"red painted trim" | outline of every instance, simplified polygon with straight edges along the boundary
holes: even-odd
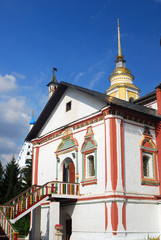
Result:
[[[156,183],[156,185],[152,183],[151,185],[151,182],[157,182],[158,180],[157,168],[156,155],[156,150],[152,148],[146,149],[142,148],[142,146],[141,146],[140,150],[140,154],[141,170],[141,180],[143,180],[143,181],[142,184],[145,184],[146,183],[147,186],[152,186],[157,187],[155,186],[160,184],[158,183],[160,182]],[[143,174],[143,152],[146,153],[146,152],[151,154],[153,155],[154,165],[154,178],[145,178]],[[146,139],[149,141],[154,142],[151,139],[152,138],[151,135],[149,139],[149,136],[146,137],[145,135],[145,137],[142,141],[141,143],[144,144]],[[154,146],[155,148],[155,145],[153,142]],[[145,183],[143,183],[144,182],[145,180]]]
[[[42,203],[41,206],[48,205],[50,205],[50,202],[44,202],[46,203]]]
[[[36,150],[35,159],[35,173],[34,180],[34,184],[38,184],[38,166],[39,152],[39,147],[36,147],[35,150]]]
[[[88,185],[97,184],[97,179],[92,179],[92,178],[88,180],[86,180],[81,182],[82,186]]]
[[[105,140],[105,189],[106,191],[107,183],[107,142],[106,129],[106,123],[104,119],[104,126]]]
[[[156,90],[157,106],[158,110],[158,114],[161,115],[161,90],[158,86]]]
[[[33,179],[34,173],[34,168],[35,164],[34,159],[35,153],[34,155],[35,151],[35,148],[33,148],[32,162],[32,177],[31,184],[34,185],[34,177]]]
[[[50,139],[49,141],[44,143],[39,143],[44,140],[45,140],[45,139],[50,137],[51,136],[55,134],[57,134],[57,132],[54,133],[50,134],[49,134],[44,137],[38,139],[32,140],[33,145],[34,144],[38,144],[40,146],[44,146],[52,142],[56,141],[60,139],[62,139],[62,135],[54,138],[55,139]],[[86,131],[86,128],[81,130],[76,131],[76,128],[74,131],[75,131],[73,134],[74,135],[81,132]],[[104,124],[102,123],[98,124],[91,127],[93,128],[97,127]],[[64,131],[63,129],[62,132]],[[72,126],[71,127],[72,129]]]
[[[72,124],[70,127],[70,128],[74,128],[74,131],[80,128],[80,127],[84,128],[86,126],[97,123],[98,121],[102,121],[104,118],[110,114],[110,110],[111,109],[115,111],[117,113],[117,112],[121,112],[128,116],[131,116],[131,111],[128,112],[127,110],[123,109],[120,110],[120,109],[109,107],[111,108],[107,107],[109,108],[105,109],[100,113],[99,114],[84,120],[77,123]],[[57,140],[62,137],[61,135],[63,131],[64,133],[65,128],[62,129],[57,131],[58,132],[51,133],[45,136],[43,136],[38,139],[36,139],[32,140],[32,143],[35,144],[40,144],[41,141],[45,141],[42,143],[41,144],[45,145],[55,140]],[[138,122],[140,119],[142,122],[147,121],[152,123],[153,124],[154,124],[154,120],[149,116],[149,117],[140,117],[141,113],[139,114],[135,114],[137,113],[133,114],[133,117],[136,117]],[[104,123],[100,123],[98,124],[91,127],[96,127],[103,124]],[[80,131],[84,131],[84,129],[76,132],[73,134],[80,132]],[[137,124],[132,124],[138,126],[139,124],[139,123]],[[117,118],[117,115],[116,116],[114,112],[115,118]],[[95,123],[94,119],[98,119],[97,120]],[[130,121],[134,121],[132,118]],[[120,118],[118,117],[119,119],[123,117],[120,116]],[[78,126],[79,126],[79,128],[75,128]],[[101,119],[101,120],[99,119],[100,117]],[[87,125],[84,124],[87,123]],[[82,126],[83,124],[84,126]],[[135,121],[136,123],[136,120]],[[46,142],[47,141],[49,142]]]
[[[89,181],[94,179],[93,178],[95,178],[95,176],[91,177],[91,178],[87,178],[86,173],[86,164],[87,166],[86,161],[87,161],[86,156],[87,155],[91,153],[94,153],[94,150],[98,149],[96,148],[92,148],[94,149],[87,150],[84,152],[83,152],[84,166],[84,179],[88,181],[89,179]],[[81,183],[83,183],[82,181]]]
[[[155,195],[155,197],[150,197],[136,196],[130,195],[126,196],[122,195],[112,195],[104,196],[104,195],[102,196],[92,197],[78,198],[77,201],[85,201],[90,200],[105,199],[111,199],[109,198],[116,199],[116,198],[123,199],[130,199],[145,200],[154,200],[156,201],[160,195]]]
[[[107,230],[108,222],[108,210],[106,202],[105,204],[105,232]]]
[[[148,107],[158,102],[156,100],[148,104],[145,103],[144,105],[147,107]]]
[[[159,179],[160,184],[161,182],[161,121],[157,124],[156,129],[156,140],[158,152],[157,155],[158,161],[158,165]],[[160,195],[161,193],[161,184],[160,185]]]
[[[143,176],[143,162],[142,149],[140,149],[140,156],[141,170],[141,179],[145,178]]]
[[[123,120],[121,120],[121,155],[122,169],[122,179],[123,191],[125,187],[125,173],[124,158],[124,131]]]
[[[122,209],[122,221],[125,231],[126,229],[126,203],[124,203]]]
[[[139,123],[137,124],[129,122],[128,123],[125,119],[124,121],[127,125],[128,124],[139,127],[144,129],[143,123]],[[151,129],[153,132],[155,130],[154,127],[152,127],[148,126],[150,130]],[[133,120],[129,120],[127,121],[131,121]],[[120,118],[119,117],[119,119],[120,119]]]
[[[112,186],[112,190],[116,190],[117,184],[117,137],[116,126],[116,122],[115,118],[110,118],[110,147],[111,163],[111,178]]]
[[[157,167],[156,154],[157,153],[153,153],[154,159],[154,166],[155,176],[155,180],[158,181]]]
[[[118,210],[117,203],[116,202],[112,202],[111,207],[111,218],[112,230],[115,231],[117,231],[118,225]],[[118,233],[114,232],[113,235],[118,235],[116,234]]]

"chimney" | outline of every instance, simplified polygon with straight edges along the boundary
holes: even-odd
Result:
[[[161,115],[161,82],[156,88],[156,96],[157,102],[158,114]]]

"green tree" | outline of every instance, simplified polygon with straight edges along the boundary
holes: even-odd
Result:
[[[21,193],[23,189],[23,185],[22,180],[20,176],[20,170],[18,165],[15,160],[14,156],[13,156],[11,161],[7,164],[5,169],[4,176],[2,183],[3,183],[4,194],[3,203],[5,203],[7,202],[16,196],[20,193]]]
[[[21,170],[21,175],[23,176],[24,182],[24,186],[26,190],[28,188],[31,187],[32,173],[32,159],[28,159],[27,161],[27,165]]]

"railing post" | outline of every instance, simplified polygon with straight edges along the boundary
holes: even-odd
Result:
[[[13,240],[18,240],[18,236],[19,232],[13,232]]]
[[[63,233],[61,231],[63,228],[63,226],[59,224],[56,224],[55,227],[56,231],[55,234],[55,238],[53,239],[58,240],[62,240]]]
[[[51,187],[51,191],[53,194],[54,190],[54,184],[52,182]]]

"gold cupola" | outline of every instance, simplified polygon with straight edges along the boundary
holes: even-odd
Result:
[[[133,84],[134,77],[130,70],[126,68],[125,64],[126,62],[123,55],[122,56],[121,49],[120,33],[119,18],[118,20],[118,56],[116,56],[116,62],[115,60],[116,66],[116,67],[110,76],[109,79],[111,83],[111,84],[110,88],[106,90],[106,94],[112,96],[119,98],[123,100],[130,101],[137,99],[139,96],[139,94],[140,90],[136,87]]]

